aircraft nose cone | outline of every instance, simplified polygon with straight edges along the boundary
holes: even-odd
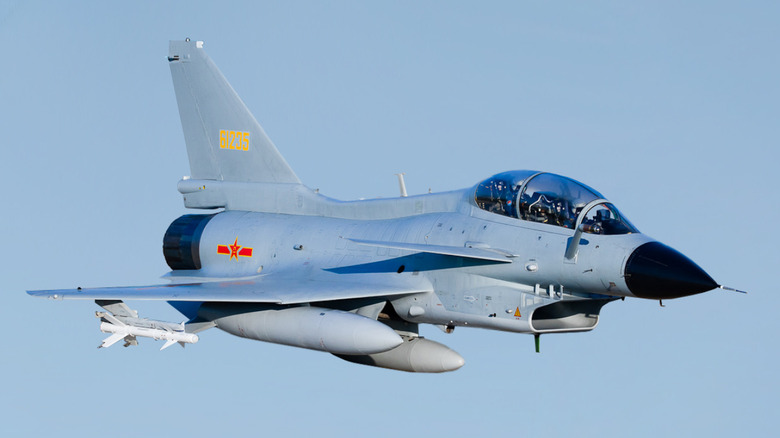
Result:
[[[652,299],[666,299],[682,297],[707,291],[718,287],[718,283],[713,280],[705,271],[688,258],[679,252],[659,242],[649,242],[638,247],[628,258],[625,267],[625,280],[632,294],[638,297]]]

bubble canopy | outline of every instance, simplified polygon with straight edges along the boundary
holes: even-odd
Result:
[[[604,199],[600,193],[572,179],[558,175],[542,172],[522,170],[496,174],[478,184],[475,193],[475,201],[478,207],[486,211],[527,221],[548,224],[571,229],[579,226],[585,233],[611,235],[635,233],[639,231],[625,218],[620,214],[616,207]]]

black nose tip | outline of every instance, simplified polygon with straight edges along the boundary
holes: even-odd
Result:
[[[653,299],[668,299],[691,295],[707,291],[718,287],[717,283],[702,269],[688,258],[679,252],[659,242],[649,242],[637,248],[628,258],[625,269],[625,278],[630,291],[637,297]]]

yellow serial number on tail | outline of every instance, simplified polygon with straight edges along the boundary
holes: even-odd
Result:
[[[249,132],[244,132],[228,130],[220,130],[220,149],[226,149],[241,150],[245,151],[249,150],[250,136]]]

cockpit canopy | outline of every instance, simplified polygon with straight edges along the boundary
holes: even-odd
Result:
[[[478,184],[475,194],[475,201],[479,208],[494,213],[533,222],[542,223],[573,229],[579,226],[585,233],[612,235],[639,232],[631,223],[620,214],[616,207],[604,199],[600,193],[572,179],[550,173],[522,170],[500,173]]]

